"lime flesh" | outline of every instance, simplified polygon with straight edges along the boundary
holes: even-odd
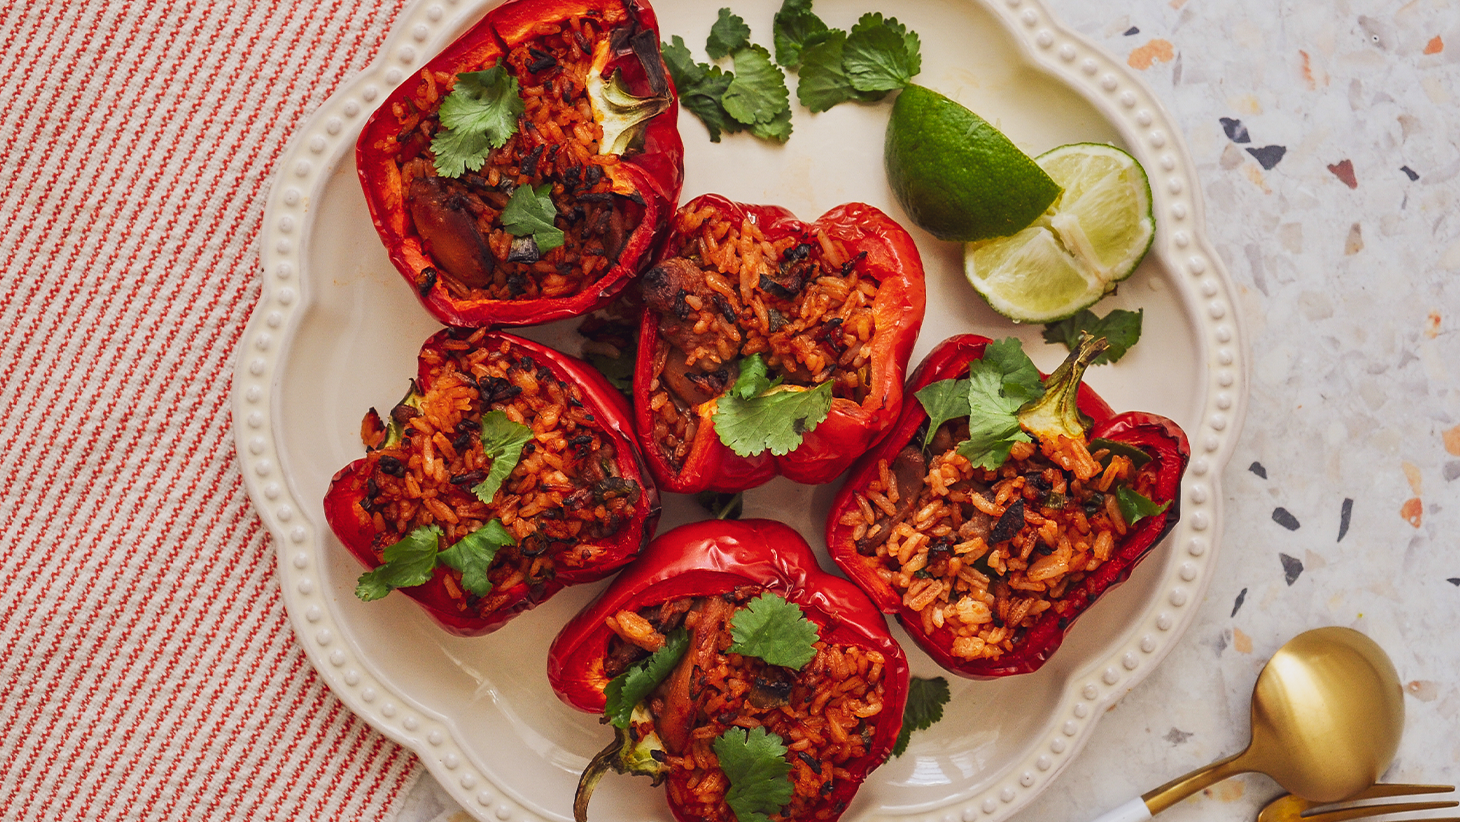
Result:
[[[1155,228],[1148,179],[1138,162],[1127,153],[1108,145],[1085,143],[1058,147],[1035,160],[1064,189],[1057,201],[1026,228],[1007,236],[967,244],[965,255],[965,273],[975,290],[999,313],[1018,322],[1049,323],[1064,319],[1097,302],[1133,273],[1152,243]]]

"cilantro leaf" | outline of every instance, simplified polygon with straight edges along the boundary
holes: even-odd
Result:
[[[1093,337],[1104,337],[1110,346],[1092,362],[1092,366],[1117,362],[1141,338],[1143,310],[1131,311],[1114,309],[1102,319],[1086,308],[1073,316],[1057,323],[1046,325],[1042,338],[1050,344],[1062,344],[1072,351],[1078,346],[1083,331]]]
[[[729,8],[720,8],[718,20],[712,25],[706,44],[706,52],[713,59],[721,59],[740,49],[750,45],[750,28],[741,17],[732,13]]]
[[[498,519],[493,519],[480,528],[466,535],[450,547],[436,555],[440,562],[462,573],[462,586],[468,591],[478,596],[484,596],[491,592],[492,584],[488,577],[488,570],[500,548],[515,544],[515,540]]]
[[[635,663],[608,683],[604,691],[606,699],[604,714],[615,727],[626,729],[629,725],[634,707],[646,697],[666,677],[672,672],[688,648],[689,638],[684,628],[677,628],[666,637],[666,644],[646,658]]]
[[[1016,338],[1011,337],[991,342],[986,346],[982,361],[990,364],[1002,374],[1002,390],[1005,396],[1023,403],[1038,399],[1044,395],[1043,381],[1037,368],[1024,352],[1021,344]]]
[[[843,59],[845,71],[853,87],[865,92],[888,91],[904,88],[921,69],[920,39],[894,18],[883,18],[880,13],[868,13],[863,15],[848,33]]]
[[[1007,460],[1011,446],[1016,442],[1030,442],[1031,438],[1021,428],[1017,413],[1025,403],[1042,396],[1043,388],[1037,371],[1014,337],[988,344],[982,359],[971,362],[969,372],[969,418],[970,438],[958,446],[958,452],[975,465],[994,470]]]
[[[482,502],[490,504],[496,493],[515,467],[525,444],[532,439],[533,433],[529,427],[512,421],[503,411],[493,410],[482,415],[480,436],[485,455],[492,461],[486,478],[473,487],[472,491]]]
[[[742,400],[750,400],[764,393],[776,385],[768,376],[768,368],[763,358],[758,353],[741,361],[739,373],[728,394]]]
[[[793,129],[792,122],[792,114],[789,105],[778,113],[770,122],[753,124],[750,128],[751,133],[756,137],[766,140],[772,140],[784,143],[789,139]]]
[[[514,190],[508,203],[501,215],[504,230],[516,237],[531,236],[541,253],[563,245],[565,240],[563,232],[553,224],[558,212],[550,197],[551,183],[545,183],[535,188],[530,185],[519,186]]]
[[[744,502],[743,492],[729,493],[720,493],[712,491],[704,491],[696,494],[695,499],[701,507],[717,519],[724,520],[739,520],[743,514]]]
[[[480,170],[490,149],[501,147],[517,131],[519,118],[525,110],[525,104],[520,96],[518,81],[499,63],[489,70],[460,73],[452,90],[443,100],[439,110],[442,129],[433,137],[432,148],[438,173],[445,177],[460,177],[467,169]]]
[[[816,652],[813,645],[820,637],[818,627],[807,618],[799,606],[773,593],[767,592],[753,600],[744,608],[737,611],[731,620],[732,643],[727,652],[757,657],[768,663],[800,670],[814,657]]]
[[[599,371],[612,386],[627,397],[632,398],[632,381],[635,362],[634,357],[627,354],[614,357],[599,353],[588,353],[585,358],[589,364]]]
[[[828,31],[827,25],[811,11],[811,0],[785,0],[780,10],[775,14],[773,24],[773,37],[776,62],[787,68],[795,68],[801,64],[801,56],[809,37],[818,33]]]
[[[769,378],[766,364],[759,353],[740,361],[740,374],[729,391],[718,399],[714,418],[717,434],[723,443],[741,456],[752,456],[768,450],[775,455],[780,456],[798,448],[805,433],[815,429],[829,414],[832,401],[832,382],[827,382],[813,389],[781,388],[779,379],[773,381]]]
[[[734,52],[735,77],[720,100],[728,114],[744,125],[770,124],[785,111],[789,111],[789,93],[783,72],[772,63],[769,52],[763,46],[751,45]]]
[[[670,43],[661,43],[661,51],[679,96],[680,105],[698,117],[708,129],[711,142],[720,142],[721,132],[731,133],[743,130],[745,126],[737,121],[726,112],[721,100],[734,78],[733,73],[725,72],[720,67],[696,62],[681,37],[675,34]]]
[[[915,396],[923,407],[929,418],[927,431],[922,447],[926,448],[939,427],[949,420],[967,417],[971,413],[969,401],[969,381],[965,379],[945,379],[933,383],[916,392]]]
[[[846,38],[845,32],[833,29],[814,36],[805,43],[800,55],[802,61],[798,76],[797,97],[799,102],[813,112],[823,112],[838,104],[854,98],[858,92],[852,86],[843,66],[843,55]]]
[[[1163,513],[1171,504],[1171,500],[1158,504],[1131,488],[1124,486],[1119,486],[1116,493],[1118,506],[1124,519],[1128,525],[1133,525],[1141,519]]]
[[[713,748],[730,785],[725,795],[725,800],[739,822],[769,822],[768,814],[777,814],[794,796],[794,786],[788,777],[792,766],[786,759],[788,750],[779,736],[760,727],[749,730],[732,726],[715,739]]]
[[[435,567],[439,542],[445,534],[437,525],[417,527],[400,540],[385,548],[382,555],[383,564],[362,574],[358,579],[355,595],[364,602],[384,598],[393,589],[420,585],[430,580]]]
[[[947,680],[940,676],[929,679],[914,677],[910,678],[908,695],[901,730],[892,752],[893,756],[901,756],[906,750],[912,732],[926,729],[941,720],[944,706],[950,699],[950,692]]]

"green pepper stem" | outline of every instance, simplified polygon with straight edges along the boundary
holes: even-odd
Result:
[[[1085,371],[1094,360],[1110,346],[1105,338],[1095,338],[1083,332],[1079,343],[1067,358],[1045,381],[1045,392],[1043,396],[1026,404],[1018,413],[1019,424],[1027,432],[1041,441],[1054,441],[1059,435],[1084,442],[1092,421],[1078,409],[1078,390]]]
[[[612,768],[616,770],[617,760],[629,743],[627,729],[615,728],[615,739],[592,759],[580,778],[575,794],[574,805],[574,822],[586,822],[588,806],[592,793],[603,776]]]

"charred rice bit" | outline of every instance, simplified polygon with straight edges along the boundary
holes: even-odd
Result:
[[[1116,542],[1127,532],[1114,492],[1125,485],[1149,497],[1155,484],[1154,464],[1139,471],[1128,457],[1101,450],[1091,454],[1081,442],[1065,439],[1050,445],[1015,444],[1008,461],[996,471],[975,467],[951,445],[967,438],[967,421],[946,423],[931,442],[936,455],[927,462],[925,474],[911,484],[915,497],[910,504],[898,506],[899,484],[894,467],[881,460],[878,475],[856,499],[858,507],[844,516],[842,524],[852,526],[859,553],[877,559],[879,575],[903,596],[903,604],[917,614],[927,634],[942,628],[952,633],[952,654],[964,659],[996,659],[1014,648],[1042,614],[1051,610],[1062,619],[1072,615],[1072,606],[1063,600],[1069,590],[1111,557]]]
[[[695,640],[680,665],[693,664],[693,713],[686,748],[676,754],[671,748],[665,760],[672,770],[668,781],[671,800],[693,818],[728,819],[732,815],[724,800],[729,784],[713,751],[713,741],[730,727],[761,727],[780,736],[789,749],[795,795],[778,818],[817,818],[812,809],[842,781],[850,777],[845,765],[865,755],[873,733],[872,721],[882,711],[885,659],[875,650],[815,642],[816,656],[800,671],[770,665],[758,659],[724,652],[732,642],[727,621],[720,624],[720,635],[707,657],[697,657]],[[711,600],[684,599],[632,613],[665,634],[682,624],[693,635]],[[628,638],[611,640],[607,675],[615,676],[644,653]],[[669,696],[676,670],[648,698],[650,713],[657,718],[677,711]],[[738,608],[761,591],[741,590],[724,596]],[[636,739],[657,728],[650,722],[635,725]],[[621,625],[627,612],[622,612],[614,618]]]
[[[582,402],[579,390],[527,356],[515,357],[507,342],[490,349],[480,346],[485,330],[476,330],[470,337],[447,340],[445,357],[428,350],[423,355],[431,366],[430,386],[416,408],[397,406],[391,417],[405,426],[402,441],[368,453],[371,473],[362,507],[374,522],[376,553],[419,526],[439,525],[448,545],[497,518],[518,542],[499,551],[488,573],[493,591],[482,599],[459,588],[460,573],[452,570],[449,585],[460,609],[484,615],[501,607],[513,585],[545,583],[558,570],[591,565],[608,549],[602,542],[612,537],[632,516],[641,490],[636,480],[618,477],[614,445]],[[499,409],[513,421],[530,426],[535,436],[523,448],[521,458],[490,504],[480,502],[471,489],[484,478],[492,462],[484,453],[480,436],[482,413]]]
[[[754,220],[733,221],[712,206],[681,212],[675,216],[676,235],[684,238],[673,257],[646,273],[642,279],[646,306],[660,315],[660,338],[654,354],[648,405],[654,413],[653,436],[673,465],[681,466],[697,431],[696,407],[726,391],[738,375],[737,360],[760,353],[773,377],[782,376],[787,384],[811,387],[832,381],[834,396],[861,404],[870,390],[872,363],[867,344],[876,331],[873,305],[878,293],[878,281],[864,271],[863,255],[850,256],[840,242],[820,232],[768,241]]]
[[[512,48],[503,62],[518,80],[525,107],[517,132],[502,147],[491,152],[483,168],[452,179],[438,177],[429,148],[439,128],[439,105],[458,80],[453,73],[422,69],[422,82],[414,96],[393,106],[399,129],[394,145],[401,176],[401,187],[416,225],[427,244],[449,242],[470,250],[489,249],[491,259],[483,266],[462,266],[450,271],[444,255],[438,253],[439,279],[457,299],[523,300],[570,297],[586,290],[610,271],[643,211],[643,200],[613,193],[608,168],[618,163],[618,155],[599,155],[602,127],[595,122],[585,86],[595,44],[624,19],[624,9],[614,8],[597,17],[575,17],[556,23],[539,23],[530,39]],[[525,248],[513,249],[514,237],[501,227],[500,215],[516,187],[549,183],[558,214],[554,224],[565,232],[565,245],[542,254]],[[476,237],[434,238],[423,221],[452,224],[463,210],[471,216]]]

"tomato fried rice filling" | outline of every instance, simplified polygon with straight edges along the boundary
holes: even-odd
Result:
[[[865,254],[850,255],[841,242],[820,231],[769,240],[752,217],[736,222],[709,205],[697,211],[681,210],[674,218],[675,235],[683,239],[671,257],[641,277],[646,308],[657,315],[659,337],[653,360],[649,402],[653,417],[653,438],[673,466],[681,466],[699,427],[696,407],[726,392],[736,381],[740,359],[760,354],[772,378],[781,377],[785,384],[812,387],[834,382],[833,396],[861,404],[870,392],[872,368],[870,342],[876,330],[873,306],[879,287],[876,279],[862,271]]]
[[[1083,443],[1061,437],[1059,443],[1015,443],[1009,458],[997,471],[974,466],[955,449],[968,435],[966,418],[943,424],[932,439],[927,455],[917,447],[921,435],[889,461],[879,460],[878,474],[863,492],[853,495],[858,507],[844,515],[841,524],[849,526],[859,555],[875,560],[878,574],[902,596],[903,605],[917,614],[926,635],[943,628],[953,634],[952,655],[967,660],[996,659],[1015,648],[1043,613],[1051,610],[1063,620],[1074,615],[1074,605],[1064,599],[1065,594],[1108,559],[1129,528],[1117,502],[1117,489],[1124,485],[1150,498],[1156,479],[1154,462],[1139,470],[1129,457],[1099,449],[1091,453]]]
[[[712,747],[715,739],[731,727],[764,729],[779,736],[789,750],[794,797],[774,819],[813,819],[834,813],[831,807],[818,807],[837,786],[853,776],[845,766],[866,755],[873,737],[873,723],[882,709],[885,658],[875,650],[816,641],[814,658],[800,671],[768,664],[758,658],[725,652],[731,644],[730,618],[762,590],[756,586],[747,586],[722,596],[679,599],[634,611],[622,611],[607,620],[612,631],[605,673],[613,677],[663,644],[667,633],[682,625],[690,635],[690,646],[674,671],[644,700],[651,721],[634,723],[631,733],[636,741],[655,733],[665,748],[670,801],[693,818],[733,819],[725,798],[729,784]]]
[[[582,16],[536,26],[533,37],[512,47],[502,63],[518,81],[525,108],[516,131],[502,147],[492,150],[482,168],[455,178],[439,177],[429,148],[440,127],[439,108],[458,80],[455,74],[423,68],[415,95],[392,106],[398,129],[394,145],[406,202],[412,221],[438,266],[426,270],[423,292],[439,281],[458,299],[525,300],[572,297],[590,287],[611,270],[644,209],[641,196],[614,194],[610,175],[620,156],[598,154],[603,129],[595,120],[586,87],[596,45],[624,21],[624,10],[616,8],[601,16]],[[551,185],[550,195],[558,214],[553,223],[565,233],[565,245],[541,253],[534,242],[515,237],[503,228],[501,215],[516,187]]]
[[[369,448],[367,494],[361,505],[375,526],[373,547],[377,554],[416,528],[435,524],[444,531],[447,546],[497,518],[517,544],[500,548],[487,574],[493,590],[483,598],[460,588],[460,571],[450,570],[446,582],[460,609],[486,615],[505,604],[514,585],[546,583],[557,570],[591,565],[609,549],[604,544],[632,518],[642,489],[634,479],[619,476],[614,444],[582,402],[581,391],[529,357],[515,354],[507,342],[492,348],[481,347],[482,329],[466,337],[446,340],[444,353],[428,349],[421,355],[431,366],[426,388],[415,405],[404,403],[391,410],[392,423],[403,427],[400,442],[382,445],[386,429],[373,408],[362,422],[362,437]],[[520,459],[489,504],[482,501],[471,490],[486,477],[492,461],[484,452],[480,434],[482,415],[489,411],[502,411],[511,421],[530,427],[533,437],[523,446]]]

